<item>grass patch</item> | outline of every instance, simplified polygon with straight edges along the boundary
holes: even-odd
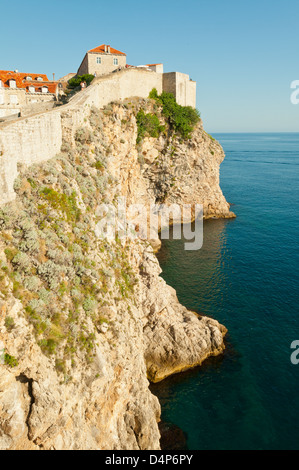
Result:
[[[45,187],[41,191],[41,195],[53,208],[62,212],[65,214],[68,221],[73,221],[78,222],[81,216],[81,212],[77,205],[76,198],[76,193],[73,191],[70,197],[63,193],[60,193],[50,188]]]

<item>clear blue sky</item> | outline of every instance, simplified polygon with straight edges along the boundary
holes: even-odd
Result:
[[[53,0],[49,2],[15,0],[1,4],[1,24],[0,69],[45,73],[51,78],[54,71],[57,79],[69,72],[76,72],[86,51],[101,44],[106,43],[127,53],[128,64],[138,64],[164,62],[166,71],[179,71],[187,73],[198,83],[198,97],[197,104],[204,120],[205,128],[210,132],[299,132],[299,107],[290,103],[290,83],[294,80],[299,80],[299,0],[188,0],[153,0],[149,2],[133,0],[104,1],[100,0]]]

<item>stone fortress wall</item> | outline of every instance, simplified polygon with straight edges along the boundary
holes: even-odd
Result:
[[[189,106],[196,107],[196,82],[190,80],[188,75],[182,73],[176,72],[169,73],[163,73],[163,90],[166,92],[173,93],[175,97],[178,104],[184,106]]]
[[[195,101],[189,103],[189,99],[194,99],[192,92],[194,82],[189,82],[188,75],[180,74],[180,80],[177,93],[175,76],[167,81],[167,90],[163,86],[165,74],[152,72],[143,69],[133,68],[122,70],[112,74],[96,78],[90,87],[74,96],[68,104],[52,110],[31,116],[18,119],[17,121],[0,124],[0,205],[15,200],[14,182],[18,175],[18,164],[29,166],[52,158],[60,153],[63,135],[73,138],[78,128],[84,125],[84,121],[89,115],[92,106],[101,108],[113,101],[121,100],[132,97],[148,98],[150,91],[155,87],[159,94],[164,90],[173,92],[177,98],[179,104],[195,106]],[[188,82],[190,85],[191,92],[187,91],[189,87]],[[183,82],[183,89],[179,86]]]

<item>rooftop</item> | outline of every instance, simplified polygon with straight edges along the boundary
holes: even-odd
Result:
[[[30,85],[37,89],[43,86],[47,86],[49,90],[49,93],[56,93],[57,82],[49,81],[47,75],[43,74],[29,73],[22,73],[15,71],[6,71],[0,70],[0,81],[2,81],[4,88],[10,88],[10,80],[15,80],[17,89],[27,89]]]
[[[126,54],[109,46],[109,45],[102,44],[102,45],[88,51],[88,53],[108,53],[108,48],[110,48],[110,54],[117,55],[122,55],[126,56]]]

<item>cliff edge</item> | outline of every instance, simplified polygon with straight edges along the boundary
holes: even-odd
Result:
[[[174,291],[160,276],[161,270],[151,244],[138,238],[117,239],[99,239],[96,234],[99,217],[98,204],[115,205],[119,196],[125,197],[128,204],[176,203],[180,205],[197,202],[203,204],[205,218],[233,216],[219,186],[219,166],[225,156],[221,146],[204,131],[200,121],[191,139],[185,140],[165,125],[161,112],[154,101],[137,98],[109,104],[102,110],[92,107],[84,125],[72,136],[67,125],[72,119],[71,109],[63,117],[63,145],[60,154],[48,161],[27,167],[19,167],[19,175],[14,184],[17,199],[1,207],[0,214],[0,362],[0,449],[30,449],[83,450],[94,449],[155,450],[160,448],[158,423],[160,419],[160,404],[149,390],[149,380],[157,382],[170,375],[201,364],[206,358],[223,352],[226,329],[214,320],[194,314],[180,304]],[[141,109],[146,113],[156,113],[161,121],[161,133],[155,137],[145,136],[136,144],[139,131],[135,117]]]

